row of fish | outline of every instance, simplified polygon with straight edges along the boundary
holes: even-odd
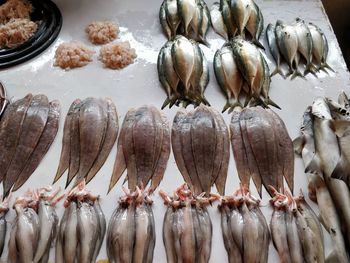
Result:
[[[258,41],[263,31],[264,27],[264,21],[262,13],[260,9],[256,3],[252,0],[220,0],[220,2],[215,2],[211,8],[210,11],[211,20],[214,31],[220,35],[227,40],[228,40],[238,35],[245,37],[248,33],[253,43],[260,47],[264,49],[263,45]]]
[[[236,37],[230,41],[225,43],[222,48],[215,53],[213,64],[215,76],[220,87],[226,95],[227,102],[223,109],[223,113],[228,108],[230,113],[236,106],[243,107],[241,102],[242,96],[246,99],[244,105],[262,105],[266,107],[269,105],[279,108],[279,106],[270,99],[268,94],[270,87],[270,72],[269,67],[263,55],[257,47],[250,42],[245,40],[240,37]]]
[[[273,189],[274,195],[270,202],[274,209],[270,223],[271,233],[274,245],[278,253],[279,257],[281,263],[291,263],[314,262],[321,263],[325,262],[325,257],[323,231],[317,216],[311,208],[306,202],[302,194],[294,198],[288,190],[284,194],[280,193]]]
[[[185,36],[188,38],[193,39],[199,42],[206,44],[206,35],[210,25],[210,17],[209,10],[206,4],[203,0],[164,0],[160,8],[159,15],[160,23],[162,27],[164,32],[169,40],[174,39],[176,35],[180,34]]]
[[[74,188],[68,194],[64,204],[65,208],[57,233],[57,237],[55,251],[55,263],[72,263],[76,262],[85,263],[95,263],[99,253],[103,242],[106,230],[106,222],[104,214],[99,203],[99,196],[96,196],[85,188],[85,182],[83,181]]]
[[[268,256],[270,240],[271,240],[269,228],[265,218],[260,209],[260,200],[251,195],[245,186],[241,185],[240,189],[236,191],[233,195],[222,197],[219,207],[221,214],[221,227],[224,243],[228,256],[228,262],[233,263],[248,263],[253,262],[264,263],[268,263]]]
[[[61,155],[58,170],[54,182],[60,179],[67,169],[68,173],[66,187],[76,176],[75,186],[84,180],[88,183],[96,174],[104,164],[116,140],[118,133],[118,118],[116,108],[113,102],[109,99],[104,99],[88,98],[84,100],[76,99],[70,107],[65,120]]]
[[[161,49],[158,56],[157,66],[159,79],[167,95],[167,98],[162,107],[163,108],[167,106],[172,107],[174,104],[179,105],[181,102],[185,107],[189,104],[193,104],[196,106],[202,103],[208,105],[209,105],[204,96],[204,92],[209,80],[209,70],[206,58],[205,57],[197,42],[193,40],[188,40],[185,36],[178,35],[173,40],[169,40]]]
[[[22,186],[36,169],[50,147],[57,133],[59,124],[60,114],[60,105],[57,100],[49,102],[48,98],[44,95],[36,95],[28,94],[23,98],[13,102],[8,105],[2,116],[0,124],[0,179],[3,183],[4,192],[4,197],[8,196],[11,190],[15,191]]]
[[[278,73],[284,77],[291,75],[292,79],[298,76],[303,77],[309,73],[316,75],[318,71],[323,70],[327,72],[325,69],[334,70],[327,64],[328,48],[328,43],[325,35],[321,29],[316,25],[312,23],[307,23],[303,20],[297,17],[294,22],[290,24],[287,24],[278,19],[275,25],[269,24],[266,30],[266,36],[270,51],[276,63],[276,67],[271,76]],[[288,65],[289,71],[287,74],[283,73],[282,66],[283,60]],[[299,69],[301,65],[304,65],[304,71],[302,74]]]
[[[349,145],[346,133],[337,133],[345,130],[349,125],[348,121],[349,111],[349,103],[348,99],[344,93],[340,94],[338,102],[325,98],[320,97],[315,100],[312,105],[307,108],[303,116],[302,126],[300,130],[301,136],[293,141],[296,153],[300,154],[303,160],[309,183],[309,197],[318,204],[320,212],[320,216],[322,224],[330,235],[332,242],[333,250],[329,257],[335,262],[348,262],[349,260],[347,253],[349,251],[350,237],[350,192],[347,183],[348,168],[341,161],[347,158],[346,152]]]
[[[51,246],[53,245],[58,229],[59,220],[55,210],[55,205],[64,197],[59,195],[59,191],[54,191],[49,187],[45,188],[42,188],[35,191],[29,191],[23,196],[19,197],[15,200],[14,207],[16,213],[16,217],[12,225],[8,247],[8,263],[15,263],[19,262],[23,263],[27,262],[42,263],[47,263],[49,259]],[[4,245],[6,234],[6,227],[4,232],[1,232],[1,244]]]
[[[262,194],[262,184],[269,193],[269,194],[274,195],[269,186],[272,186],[277,189],[283,189],[283,177],[293,193],[294,183],[294,161],[293,144],[283,121],[276,113],[269,109],[265,109],[261,107],[253,107],[251,108],[246,108],[241,111],[234,111],[232,117],[230,126],[232,147],[236,164],[238,175],[242,184],[249,186],[250,179],[252,179],[260,195]]]

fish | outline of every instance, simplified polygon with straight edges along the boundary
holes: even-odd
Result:
[[[163,241],[166,253],[167,262],[170,263],[174,263],[178,262],[177,260],[177,256],[175,252],[174,239],[174,235],[172,231],[173,222],[174,218],[174,210],[173,208],[169,206],[166,211],[163,222],[163,231],[162,233],[163,237]]]
[[[197,94],[201,94],[201,90],[199,88],[199,84],[203,71],[203,58],[202,53],[198,45],[195,41],[191,40],[190,41],[194,47],[195,55],[195,61],[193,70],[190,78],[190,82],[191,86],[190,90],[187,94],[187,95],[191,101],[192,101],[197,105],[201,104],[201,99],[199,98]]]
[[[99,154],[105,137],[108,119],[107,104],[105,100],[99,99],[89,98],[84,100],[80,108],[79,115],[79,137],[80,151],[79,170],[78,175],[76,179],[75,185],[79,184],[88,174],[96,159]]]
[[[272,76],[276,74],[280,74],[284,79],[285,77],[283,71],[282,73],[281,64],[281,57],[278,46],[275,33],[275,26],[270,23],[267,27],[266,30],[266,37],[268,44],[270,52],[274,59],[276,64],[276,67],[270,76]]]
[[[264,49],[264,47],[259,41],[260,36],[264,28],[264,22],[262,14],[260,10],[260,9],[256,3],[252,1],[251,7],[250,9],[251,11],[246,25],[246,29],[250,34],[252,38],[252,42],[260,48]]]
[[[253,2],[249,0],[231,0],[231,4],[230,7],[232,15],[232,17],[238,29],[238,34],[243,35],[245,27],[246,27],[250,17],[252,10],[253,6],[252,5]]]
[[[195,0],[177,0],[178,13],[182,19],[183,27],[184,31],[184,35],[186,35],[186,37],[189,33],[189,27],[190,23],[192,20],[195,13],[195,10],[197,5]]]
[[[302,77],[303,76],[298,70],[298,66],[296,63],[296,58],[298,47],[298,39],[297,34],[294,27],[293,26],[284,24],[282,21],[278,20],[276,23],[275,31],[275,35],[277,40],[278,48],[285,61],[286,61],[288,65],[290,70],[290,74],[292,74],[292,78],[298,76]]]
[[[70,155],[70,148],[71,124],[74,110],[77,105],[80,104],[81,100],[80,99],[76,99],[71,105],[69,109],[64,123],[61,154],[60,157],[59,166],[57,170],[55,178],[53,183],[57,182],[63,174],[68,168],[69,167]]]
[[[119,128],[117,111],[115,106],[111,99],[106,99],[107,107],[107,115],[108,117],[105,137],[102,144],[101,145],[100,152],[97,157],[93,165],[88,173],[86,177],[86,183],[88,183],[97,173],[101,168],[107,159],[114,145],[117,138]]]
[[[1,117],[6,108],[9,103],[8,99],[7,98],[7,93],[4,85],[0,82],[0,117]]]
[[[95,209],[93,205],[87,202],[79,202],[77,212],[77,230],[79,238],[79,262],[84,263],[88,263],[92,262],[92,260],[95,250],[96,241],[98,237],[99,221]]]
[[[167,13],[165,8],[166,6],[166,2],[164,1],[161,5],[159,12],[159,20],[162,27],[163,31],[168,39],[171,39],[172,35],[172,30],[169,25],[167,19]]]
[[[312,63],[313,42],[312,39],[311,33],[308,27],[304,21],[305,20],[299,19],[301,18],[296,18],[294,25],[295,31],[297,35],[298,43],[298,51],[303,57],[306,61],[306,68],[303,75],[307,75],[309,73],[315,73],[315,69]]]
[[[202,24],[203,18],[203,13],[202,9],[203,9],[201,5],[199,5],[199,0],[197,5],[196,3],[195,11],[192,19],[190,23],[190,26],[193,32],[193,38],[198,40],[200,39],[199,37],[200,33],[199,31]]]
[[[244,262],[257,262],[260,255],[257,253],[257,249],[254,244],[258,241],[259,235],[258,229],[257,218],[254,218],[252,214],[249,210],[246,204],[247,203],[243,203],[242,208],[243,225],[243,233],[244,241],[243,258]]]
[[[171,32],[171,37],[175,37],[181,21],[178,11],[178,7],[177,0],[165,0],[164,2],[165,4],[164,5],[166,16],[166,20],[170,28]]]
[[[171,52],[175,70],[184,87],[185,91],[188,91],[190,88],[190,79],[195,66],[195,50],[192,44],[189,40],[182,36],[177,36],[174,41],[174,43],[172,46]]]
[[[18,190],[27,180],[35,170],[38,166],[45,155],[49,149],[55,138],[59,127],[60,113],[60,103],[57,101],[51,101],[49,105],[49,109],[47,121],[44,129],[37,144],[25,165],[18,178],[14,185],[13,190],[14,191]]]
[[[227,40],[228,39],[228,35],[226,25],[225,25],[222,13],[220,11],[220,5],[218,2],[214,2],[210,10],[210,17],[211,23],[215,32],[225,39]]]
[[[210,104],[207,100],[204,95],[204,92],[209,82],[209,69],[207,60],[203,52],[199,47],[197,44],[197,49],[200,54],[201,52],[202,60],[202,75],[199,81],[199,85],[198,86],[200,90],[200,94],[199,96],[201,103],[203,103],[205,105],[210,106]]]
[[[4,196],[8,196],[11,189],[18,179],[20,174],[25,166],[32,153],[37,145],[43,132],[48,118],[49,108],[49,103],[48,98],[44,95],[35,95],[32,100],[27,112],[21,128],[21,132],[19,136],[18,143],[10,165],[5,176],[4,185]]]
[[[57,234],[55,250],[55,262],[58,263],[64,263],[63,247],[63,243],[65,233],[65,229],[67,220],[68,213],[68,209],[65,209],[63,215],[59,224],[58,234]]]
[[[99,225],[98,226],[98,235],[97,244],[96,242],[94,253],[92,258],[93,262],[97,262],[96,261],[102,245],[106,231],[106,223],[105,216],[100,206],[100,204],[98,200],[97,199],[94,203],[94,206],[95,212],[97,216]]]
[[[264,103],[262,104],[270,105],[278,109],[282,109],[269,97],[269,92],[271,81],[270,70],[268,65],[261,52],[260,56],[263,63],[264,74],[263,75],[263,81],[261,90],[261,94],[264,99],[263,98]]]
[[[229,39],[233,37],[237,34],[238,28],[237,23],[236,25],[234,19],[233,15],[234,16],[231,10],[230,4],[228,0],[220,0],[220,8],[224,24],[225,25],[228,38]]]
[[[63,258],[65,263],[74,263],[75,261],[78,244],[78,208],[76,203],[74,202],[70,202],[70,203],[67,209],[68,209],[67,216],[65,224],[65,228],[62,240],[60,241],[62,242]]]
[[[296,220],[292,212],[293,211],[288,210],[286,214],[286,221],[287,237],[287,241],[289,246],[289,250],[291,258],[291,261],[297,263],[303,263],[304,259],[302,247],[299,238],[298,230],[296,224]]]
[[[76,104],[72,110],[72,113],[70,125],[70,144],[69,148],[70,152],[69,157],[69,161],[68,174],[66,183],[66,187],[67,187],[77,174],[79,172],[80,158],[80,137],[79,132],[80,134],[79,125],[79,121],[80,107],[82,106],[83,102],[84,101],[81,102]],[[74,101],[73,104],[75,104]]]
[[[206,35],[209,29],[210,23],[210,12],[208,7],[204,0],[199,0],[198,5],[199,6],[201,7],[202,17],[202,23],[200,24],[199,31],[199,36],[198,41],[208,46],[209,44],[206,39]]]
[[[8,255],[7,259],[8,263],[14,263],[18,262],[18,250],[16,242],[16,238],[17,228],[18,219],[16,217],[11,229],[10,238],[8,244]]]
[[[241,103],[239,101],[239,97],[243,84],[243,79],[234,58],[233,52],[230,46],[224,46],[219,50],[215,53],[214,60],[214,72],[217,80],[220,87],[226,94],[227,102],[223,109],[223,113],[227,108],[233,109],[237,106],[242,107]]]
[[[22,125],[29,107],[33,98],[33,94],[28,94],[23,98],[18,100],[13,103],[11,103],[4,113],[1,120],[0,127],[0,146],[2,150],[0,152],[0,181],[3,181],[6,175],[8,169],[11,163],[11,161],[16,151],[16,149],[19,139],[21,133]]]

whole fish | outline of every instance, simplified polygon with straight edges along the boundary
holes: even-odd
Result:
[[[34,96],[28,109],[24,120],[22,124],[21,131],[17,146],[10,165],[9,166],[5,177],[4,184],[4,196],[7,196],[12,187],[18,179],[20,174],[24,168],[27,162],[38,143],[43,132],[48,118],[49,108],[49,103],[48,98],[44,95],[38,95]]]
[[[177,0],[165,0],[164,2],[165,4],[164,5],[166,16],[166,20],[170,28],[171,32],[171,37],[175,37],[176,35],[176,33],[181,22],[181,20],[178,11],[178,7]]]
[[[68,214],[68,209],[65,209],[59,225],[58,233],[56,241],[55,252],[55,262],[58,263],[64,263],[63,247],[63,243],[64,239],[66,225]]]
[[[259,236],[258,225],[258,221],[249,210],[248,206],[244,203],[243,202],[242,208],[242,212],[243,220],[244,224],[243,229],[244,244],[243,257],[244,262],[257,262],[260,256],[257,249],[254,244],[258,245],[257,244]]]
[[[227,30],[228,39],[232,38],[233,37],[237,34],[238,29],[238,25],[235,23],[234,19],[234,15],[231,10],[230,2],[227,0],[220,0],[220,8],[223,20],[224,23]]]
[[[182,19],[182,22],[184,33],[187,36],[189,32],[189,26],[192,20],[195,13],[195,10],[197,5],[195,0],[177,0],[177,5],[179,14]]]
[[[299,237],[298,231],[296,223],[296,220],[292,212],[293,211],[288,210],[286,216],[286,220],[287,238],[287,242],[288,242],[291,259],[292,262],[299,263],[303,263],[304,261],[303,251]]]
[[[169,206],[166,211],[163,222],[163,241],[166,253],[167,261],[169,263],[174,263],[178,262],[177,260],[177,256],[175,252],[174,239],[174,235],[172,230],[174,215],[174,208],[170,206]]]
[[[97,157],[100,153],[101,146],[105,137],[108,119],[107,104],[104,100],[100,99],[89,98],[84,100],[80,108],[79,115],[79,133],[80,153],[80,157],[79,170],[78,175],[76,179],[76,185],[87,176]]]
[[[202,75],[199,81],[199,86],[198,84],[199,90],[197,91],[199,94],[200,95],[196,94],[199,98],[200,102],[208,106],[210,106],[210,104],[207,100],[204,95],[204,92],[209,82],[209,69],[207,60],[203,52],[199,47],[199,45],[197,45],[197,49],[199,54],[200,52],[202,59]]]
[[[223,16],[220,10],[220,4],[217,2],[215,2],[212,6],[210,10],[210,13],[211,23],[215,32],[221,36],[225,39],[228,39],[228,35],[226,26],[224,22]]]
[[[74,110],[76,106],[77,105],[81,103],[80,99],[76,99],[71,105],[68,111],[64,124],[64,128],[62,142],[62,147],[60,159],[59,164],[54,181],[53,183],[57,182],[63,174],[68,168],[69,167],[70,155],[70,144],[71,128],[71,124]]]
[[[231,0],[231,11],[233,19],[238,28],[238,34],[243,35],[245,27],[246,27],[251,14],[251,10],[254,8],[253,3],[252,1],[248,0]]]
[[[99,229],[98,233],[98,237],[94,252],[93,259],[92,257],[93,262],[97,262],[96,261],[102,245],[106,231],[106,222],[104,214],[101,208],[98,200],[97,199],[94,203],[94,207],[98,220],[99,225],[98,229]]]
[[[289,25],[284,24],[282,21],[278,20],[276,23],[275,32],[276,37],[279,50],[281,54],[287,63],[293,78],[297,76],[303,76],[298,70],[298,66],[296,62],[296,59],[298,47],[298,38],[294,27]]]
[[[215,53],[214,60],[214,69],[215,75],[221,89],[226,93],[227,101],[226,105],[224,106],[223,113],[227,108],[233,109],[237,106],[242,106],[239,101],[239,97],[243,84],[243,79],[234,58],[233,52],[231,46],[224,46],[219,50]]]
[[[283,72],[282,71],[280,66],[281,62],[281,58],[280,53],[277,42],[276,38],[275,29],[275,25],[274,27],[271,23],[267,25],[266,32],[266,37],[270,51],[275,61],[276,65],[276,66],[275,70],[271,73],[271,77],[272,76],[278,73],[279,74],[284,78],[285,77]]]
[[[266,60],[265,59],[261,52],[260,56],[263,63],[263,67],[264,71],[263,80],[261,91],[261,95],[263,98],[264,103],[262,104],[270,105],[279,109],[281,109],[274,101],[273,102],[269,96],[269,93],[271,81],[270,70]]]
[[[195,54],[194,66],[190,79],[190,83],[191,85],[190,90],[187,94],[190,100],[194,101],[198,106],[201,102],[201,98],[196,94],[201,94],[201,90],[200,89],[199,84],[203,71],[203,56],[198,44],[194,41],[190,40],[194,48]]]
[[[60,105],[58,101],[52,101],[50,103],[47,121],[45,127],[37,144],[34,150],[28,160],[25,166],[21,172],[13,188],[13,192],[14,191],[18,190],[27,180],[35,170],[49,149],[52,143],[56,136],[58,129],[59,125],[60,113]]]
[[[161,5],[159,12],[159,20],[163,30],[167,38],[170,39],[172,38],[172,30],[169,25],[168,22],[167,17],[167,13],[165,7],[166,5],[165,0]]]
[[[2,117],[0,125],[0,146],[2,150],[0,152],[0,181],[3,181],[10,165],[13,157],[16,151],[16,149],[19,139],[19,135],[21,134],[22,126],[24,120],[28,109],[30,105],[33,98],[33,94],[28,94],[23,98],[12,103],[10,105],[7,109]]]
[[[193,38],[198,40],[200,39],[199,34],[200,36],[200,32],[199,31],[202,24],[203,18],[203,9],[201,5],[199,5],[199,0],[197,5],[196,5],[194,14],[192,19],[190,23],[191,30],[193,33]]]
[[[86,177],[86,183],[88,183],[96,174],[101,168],[105,162],[109,155],[112,149],[117,138],[119,128],[117,111],[115,106],[111,99],[106,99],[107,107],[107,115],[108,117],[106,130],[105,137],[103,140],[103,142],[100,147],[100,152],[97,157],[93,165],[88,173]]]
[[[264,22],[262,14],[260,10],[260,9],[256,3],[252,1],[250,10],[251,10],[246,26],[247,31],[249,32],[252,38],[253,43],[257,45],[259,47],[263,49],[264,49],[264,47],[259,41],[259,39],[264,28]]]
[[[304,72],[304,76],[305,75],[309,73],[314,73],[314,67],[312,63],[313,42],[310,30],[304,21],[303,19],[297,18],[294,25],[295,31],[297,35],[298,41],[298,50],[299,52],[303,57],[306,61],[306,68]]]
[[[67,209],[68,209],[64,232],[63,237],[61,241],[62,242],[63,258],[65,263],[74,263],[75,261],[76,254],[78,245],[78,212],[77,204],[74,202],[70,202],[70,203]]]

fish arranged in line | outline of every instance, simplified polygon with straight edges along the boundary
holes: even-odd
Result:
[[[326,262],[325,259],[324,242],[322,229],[317,216],[305,200],[302,194],[294,198],[288,190],[283,194],[272,188],[274,195],[270,202],[274,210],[271,219],[270,226],[273,243],[278,253],[280,262],[287,263],[317,262],[318,263]]]
[[[185,183],[176,190],[173,198],[169,196],[166,192],[160,190],[160,195],[164,200],[164,204],[168,207],[164,217],[163,226],[163,241],[166,252],[167,262],[171,262],[175,263],[180,262],[185,262],[189,263],[202,262],[204,263],[209,262],[211,252],[212,232],[212,223],[206,207],[219,198],[219,196],[211,194],[208,198],[203,195],[194,196],[192,192]]]
[[[9,196],[3,200],[0,204],[0,258],[4,250],[6,237],[7,229],[8,229],[7,224],[8,223],[6,219],[7,212],[9,211],[9,206],[10,196]]]
[[[326,229],[330,230],[334,249],[334,257],[338,258],[339,262],[347,262],[346,251],[344,243],[350,244],[350,193],[349,188],[346,183],[347,181],[348,168],[344,159],[346,160],[343,153],[347,146],[341,143],[343,137],[338,137],[336,134],[342,131],[344,127],[348,126],[348,121],[333,119],[332,117],[338,109],[334,109],[334,103],[327,99],[320,97],[315,99],[312,105],[308,107],[304,114],[302,126],[300,130],[302,135],[294,140],[294,147],[297,154],[301,155],[309,181],[309,187],[311,198],[319,203],[321,217],[328,220],[324,223]],[[344,96],[340,96],[339,105],[345,105],[342,101]],[[337,113],[337,117],[341,116]]]
[[[243,96],[245,100],[244,105],[262,105],[267,107],[269,105],[279,108],[279,106],[271,100],[268,94],[270,87],[270,73],[268,65],[264,57],[258,48],[250,42],[245,40],[240,37],[236,37],[230,41],[225,43],[222,48],[217,51],[214,56],[213,66],[216,79],[220,87],[225,94],[227,99],[227,102],[223,109],[223,112],[229,109],[229,112],[233,111],[235,107],[243,107],[241,101]]]
[[[11,190],[15,191],[23,185],[36,169],[47,152],[56,136],[58,130],[60,114],[60,105],[58,101],[53,101],[49,102],[48,98],[44,95],[36,95],[28,94],[27,96],[12,103],[7,107],[2,117],[0,124],[0,148],[2,149],[0,153],[0,179],[3,183],[4,189],[4,197],[8,196]]]
[[[152,209],[152,202],[147,192],[136,187],[136,191],[132,192],[124,188],[125,196],[120,198],[118,206],[112,215],[108,225],[107,236],[107,252],[108,258],[110,263],[126,262],[135,263],[139,262],[152,263],[156,238],[154,217]]]
[[[112,176],[110,181],[109,192],[117,182],[125,170],[127,170],[127,175],[128,187],[131,191],[135,191],[137,186],[142,189],[146,187],[150,181],[152,181],[149,190],[151,193],[155,190],[163,178],[169,157],[170,153],[170,128],[166,117],[163,113],[153,106],[143,106],[136,109],[130,109],[127,113],[124,119],[118,141],[118,148]]]
[[[76,99],[72,104],[67,114],[64,126],[64,132],[62,142],[62,148],[60,160],[54,183],[58,181],[67,169],[68,173],[66,188],[76,176],[75,186],[84,180],[88,183],[94,178],[105,162],[117,138],[119,128],[118,121],[118,117],[115,105],[110,99],[88,98],[84,100]]]
[[[55,252],[55,263],[72,263],[76,262],[87,263],[96,262],[99,252],[103,242],[106,230],[106,222],[104,214],[100,206],[99,200],[99,196],[96,196],[86,189],[85,182],[84,180],[70,191],[65,201],[65,210],[61,220],[58,231]]]
[[[6,90],[3,84],[0,81],[0,118],[5,109],[8,104],[8,102]]]
[[[171,40],[175,38],[179,34],[207,45],[206,36],[208,30],[210,25],[210,15],[209,10],[204,0],[164,0],[160,8],[159,15],[160,23],[165,34],[168,39]]]
[[[176,163],[186,183],[188,184],[195,195],[203,193],[210,194],[211,186],[215,184],[219,193],[223,195],[225,190],[229,158],[229,131],[222,117],[217,111],[210,107],[202,105],[190,111],[179,110],[174,119],[172,129],[172,147]]]
[[[260,9],[256,3],[252,0],[222,0],[219,2],[215,2],[212,6],[210,11],[211,21],[215,32],[227,40],[228,40],[238,35],[245,37],[248,35],[247,39],[250,39],[254,44],[263,49],[264,49],[263,45],[258,41],[261,35],[264,28],[264,21],[262,13]]]
[[[162,106],[162,109],[169,105],[170,109],[174,104],[178,105],[181,103],[185,107],[190,104],[197,106],[202,103],[208,105],[209,104],[204,95],[204,92],[209,81],[209,70],[206,59],[198,43],[178,34],[173,40],[169,40],[160,50],[158,57],[157,65],[159,80],[167,95],[167,97]]]
[[[14,207],[16,213],[16,217],[12,226],[8,248],[8,257],[7,262],[12,263],[23,262],[44,263],[48,263],[50,255],[51,246],[56,238],[56,236],[58,225],[58,218],[55,209],[56,204],[65,196],[63,195],[59,196],[60,190],[52,191],[51,187],[46,187],[31,191],[30,190],[23,196],[19,197],[15,200]]]
[[[219,207],[221,215],[221,227],[225,248],[227,252],[229,262],[246,263],[253,262],[268,263],[268,257],[269,246],[271,238],[268,225],[264,216],[259,208],[260,200],[253,197],[245,186],[241,185],[240,189],[236,191],[233,195],[222,197]]]
[[[265,109],[259,106],[258,107],[246,108],[241,111],[234,111],[232,117],[230,126],[231,142],[238,173],[241,183],[249,187],[251,177],[260,195],[262,194],[262,184],[269,193],[273,194],[269,187],[270,185],[278,189],[283,188],[283,177],[293,193],[294,183],[294,163],[293,144],[283,121],[276,113],[269,109]]]
[[[269,24],[266,29],[266,36],[270,51],[276,63],[276,67],[271,76],[278,74],[285,78],[286,77],[281,68],[282,62],[286,62],[289,68],[287,76],[291,75],[291,80],[298,76],[303,78],[305,76],[309,73],[316,75],[318,71],[323,70],[327,73],[326,69],[334,71],[327,63],[328,49],[328,43],[324,33],[319,27],[312,23],[307,23],[303,20],[297,17],[294,22],[289,25],[278,19],[275,25]],[[299,70],[300,66],[304,66],[304,71],[302,74]]]

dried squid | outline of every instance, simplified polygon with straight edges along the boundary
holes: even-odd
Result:
[[[207,44],[206,37],[207,32],[209,28],[210,22],[210,15],[209,10],[204,0],[164,0],[160,8],[159,15],[160,22],[162,27],[165,34],[168,39],[173,39],[176,35],[180,34],[200,42]]]
[[[134,263],[139,262],[152,263],[156,237],[155,232],[155,225],[152,207],[152,202],[147,192],[136,187],[136,191],[134,193],[124,188],[125,196],[120,198],[118,206],[112,215],[108,226],[107,235],[107,252],[108,258],[110,263],[127,262]]]
[[[119,126],[118,125],[118,117],[115,105],[110,99],[104,99],[88,98],[84,100],[76,99],[72,104],[67,114],[64,126],[64,130],[61,155],[59,165],[54,182],[60,179],[60,178],[68,168],[67,187],[76,176],[75,185],[83,181],[90,182],[104,164],[117,138]]]
[[[23,196],[19,197],[15,200],[14,207],[16,213],[16,217],[11,230],[8,248],[8,257],[7,262],[11,263],[24,262],[33,262],[35,263],[40,262],[47,263],[49,259],[51,246],[55,240],[58,226],[58,218],[55,210],[55,206],[63,197],[63,195],[59,196],[59,191],[52,191],[51,187],[46,187],[31,191],[30,190]]]
[[[99,203],[99,196],[94,195],[86,189],[84,180],[70,191],[65,202],[65,210],[59,226],[58,235],[56,243],[55,260],[56,263],[75,263],[73,262],[87,263],[96,262],[105,235],[106,227],[106,220]]]
[[[246,187],[241,185],[240,189],[235,192],[232,196],[226,196],[222,197],[219,207],[221,214],[221,228],[229,262],[246,263],[253,262],[268,263],[268,253],[270,241],[270,232],[266,220],[259,207],[260,201],[251,195]]]
[[[238,106],[242,107],[241,99],[242,95],[245,99],[244,105],[253,104],[258,104],[266,106],[271,105],[278,108],[280,107],[271,100],[268,94],[270,87],[270,73],[268,65],[264,57],[258,48],[248,41],[244,40],[240,37],[236,37],[225,43],[215,54],[213,63],[215,76],[217,81],[227,98],[227,102],[223,109],[223,112],[228,109],[230,113],[234,108]]]
[[[153,106],[143,106],[137,109],[130,109],[127,113],[124,119],[118,141],[118,148],[114,168],[109,187],[109,191],[112,189],[126,169],[127,173],[128,187],[131,191],[135,191],[137,186],[140,188],[145,188],[151,180],[150,192],[152,192],[156,189],[163,177],[170,154],[170,134],[168,121],[163,113]]]
[[[224,194],[229,158],[229,134],[228,129],[222,117],[217,111],[210,107],[202,105],[191,111],[180,110],[176,115],[173,122],[172,131],[172,147],[177,165],[186,183],[188,184],[195,195],[201,194],[203,192],[209,194],[211,186],[215,184],[217,189],[220,194]]]
[[[58,101],[53,101],[49,102],[48,98],[44,95],[36,95],[28,94],[27,96],[12,103],[7,107],[2,117],[0,125],[0,146],[2,150],[0,153],[0,180],[3,181],[4,191],[4,196],[8,196],[11,190],[15,191],[24,184],[35,170],[50,147],[57,133],[59,123],[60,111],[60,105]]]
[[[200,262],[204,263],[209,262],[211,252],[212,232],[212,225],[210,217],[206,207],[219,198],[219,196],[211,194],[210,197],[205,197],[204,193],[195,197],[185,183],[176,190],[173,198],[169,196],[166,192],[160,190],[160,194],[163,199],[167,209],[164,219],[163,226],[163,240],[166,252],[167,262],[172,263],[185,262],[189,263]]]
[[[209,105],[209,104],[204,95],[205,89],[209,81],[209,70],[206,59],[199,45],[194,40],[188,40],[185,36],[178,35],[173,40],[169,40],[160,50],[158,57],[157,65],[159,80],[167,95],[167,97],[162,106],[164,109],[168,104],[171,108],[174,104],[179,105],[181,102],[185,108],[189,104],[193,104],[196,106],[202,103]]]
[[[302,194],[294,198],[288,191],[284,194],[278,192],[272,188],[274,195],[270,202],[274,209],[270,224],[272,237],[274,245],[279,255],[280,262],[284,263],[288,262],[293,263],[301,263],[305,262],[309,263],[314,262],[320,263],[325,262],[325,257],[323,235],[322,229],[317,216],[306,202]]]
[[[265,109],[259,106],[259,107],[246,108],[241,111],[234,111],[232,117],[230,126],[231,142],[239,178],[242,184],[249,186],[251,177],[260,195],[262,192],[262,185],[264,185],[266,190],[271,194],[269,185],[279,189],[283,187],[283,179],[284,177],[291,191],[293,191],[294,181],[294,158],[292,141],[288,134],[287,130],[283,121],[276,113],[269,109]]]
[[[210,10],[210,14],[213,27],[215,32],[216,32],[223,37],[228,40],[236,36],[236,35],[240,35],[249,39],[256,45],[261,48],[264,49],[263,45],[258,41],[261,35],[264,27],[264,19],[260,9],[256,3],[252,0],[222,0],[219,2],[215,2]]]

